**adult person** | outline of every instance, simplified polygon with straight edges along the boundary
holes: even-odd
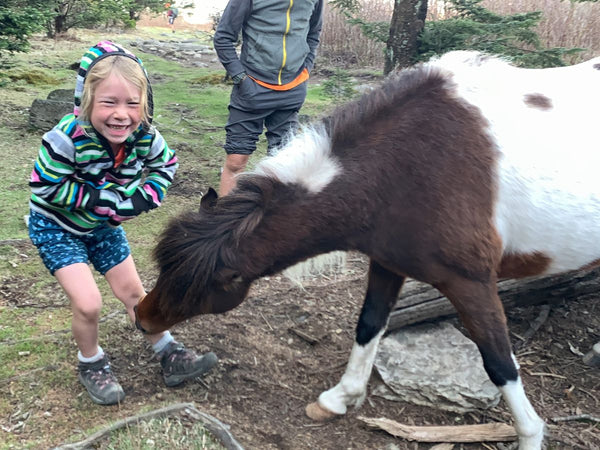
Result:
[[[221,62],[234,83],[229,102],[229,116],[225,127],[226,133],[225,151],[226,157],[220,180],[220,195],[227,195],[235,185],[235,176],[245,169],[250,155],[256,150],[257,142],[265,127],[269,155],[281,144],[286,135],[294,130],[298,123],[298,112],[305,101],[309,75],[314,66],[322,25],[323,0],[230,0],[223,13],[214,36],[214,47]],[[242,45],[239,57],[235,47],[241,31]]]
[[[172,33],[175,33],[175,21],[178,16],[178,8],[173,5],[169,3],[168,3],[164,5],[167,9],[166,16],[167,14],[168,24],[172,31]]]

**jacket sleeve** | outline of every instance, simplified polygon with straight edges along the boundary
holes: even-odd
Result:
[[[111,210],[108,214],[113,222],[121,222],[132,218],[142,213],[160,206],[165,195],[172,182],[178,166],[178,161],[174,150],[170,149],[161,134],[156,129],[150,149],[144,161],[144,165],[147,172],[143,185],[136,188],[134,192],[127,196],[114,190],[102,190],[100,199],[97,203],[98,206],[105,206]]]
[[[320,37],[322,26],[323,0],[318,0],[313,11],[313,13],[310,19],[310,27],[307,36],[307,43],[310,50],[305,60],[305,66],[310,73],[314,66],[317,53],[317,49],[320,41]]]
[[[94,207],[100,195],[93,185],[77,180],[72,177],[75,172],[75,149],[69,137],[59,129],[55,128],[45,134],[42,139],[42,143],[29,182],[33,195],[55,206],[63,208],[69,211],[80,208],[84,209]]]
[[[252,0],[230,0],[225,9],[218,24],[213,40],[214,48],[220,61],[229,75],[233,77],[245,70],[240,60],[236,50],[236,44],[244,23],[252,9]]]

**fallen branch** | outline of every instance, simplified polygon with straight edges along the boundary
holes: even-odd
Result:
[[[205,428],[216,437],[227,450],[243,450],[243,448],[232,436],[225,425],[217,419],[196,409],[193,403],[179,403],[145,413],[129,417],[113,424],[108,427],[97,432],[82,441],[70,444],[62,444],[52,450],[81,450],[91,448],[95,444],[117,430],[130,425],[135,425],[144,420],[172,416],[178,413],[183,413],[192,418],[202,423]]]
[[[567,377],[560,375],[548,372],[533,372],[527,369],[528,368],[523,368],[522,370],[531,376],[550,377],[562,379],[567,379]]]
[[[306,342],[312,345],[313,345],[317,344],[320,340],[320,339],[316,337],[297,329],[293,327],[289,327],[288,331],[294,334]]]
[[[600,418],[593,416],[589,414],[578,414],[580,415],[575,415],[559,417],[554,417],[550,419],[554,422],[577,421],[589,421],[597,423],[600,423]]]
[[[546,304],[541,305],[540,312],[537,318],[530,324],[530,328],[523,334],[523,340],[514,344],[514,351],[516,351],[529,342],[542,325],[545,323],[549,316],[550,310],[550,305]]]
[[[386,418],[374,418],[358,417],[358,419],[364,422],[371,428],[381,429],[394,436],[412,441],[425,442],[446,442],[463,443],[484,442],[513,441],[517,439],[517,434],[513,426],[502,423],[496,423],[473,425],[451,426],[411,426],[402,424]]]

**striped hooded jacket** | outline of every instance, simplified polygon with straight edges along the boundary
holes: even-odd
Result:
[[[158,131],[152,126],[141,125],[125,142],[125,156],[123,161],[115,167],[115,156],[109,144],[104,137],[95,131],[91,123],[78,119],[85,78],[90,68],[101,59],[120,54],[134,59],[143,67],[141,60],[125,49],[111,42],[103,41],[88,50],[82,58],[78,72],[73,113],[67,115],[51,130],[43,136],[41,147],[30,178],[31,196],[30,209],[54,220],[67,230],[76,234],[86,234],[105,222],[115,227],[122,222],[160,205],[178,167],[177,158]],[[150,114],[152,114],[152,92],[148,81],[148,103]]]
[[[310,72],[313,68],[322,26],[322,18],[323,0],[230,0],[219,22],[214,38],[214,47],[221,62],[231,77],[244,72],[256,79],[274,85],[285,85],[295,79],[305,68]],[[240,32],[242,32],[242,47],[239,58],[235,46]]]

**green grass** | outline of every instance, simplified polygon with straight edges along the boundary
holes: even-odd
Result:
[[[125,427],[112,434],[103,448],[110,450],[152,450],[158,448],[174,450],[216,450],[223,449],[222,445],[218,444],[202,426],[187,424],[169,417],[140,422],[138,425]]]

